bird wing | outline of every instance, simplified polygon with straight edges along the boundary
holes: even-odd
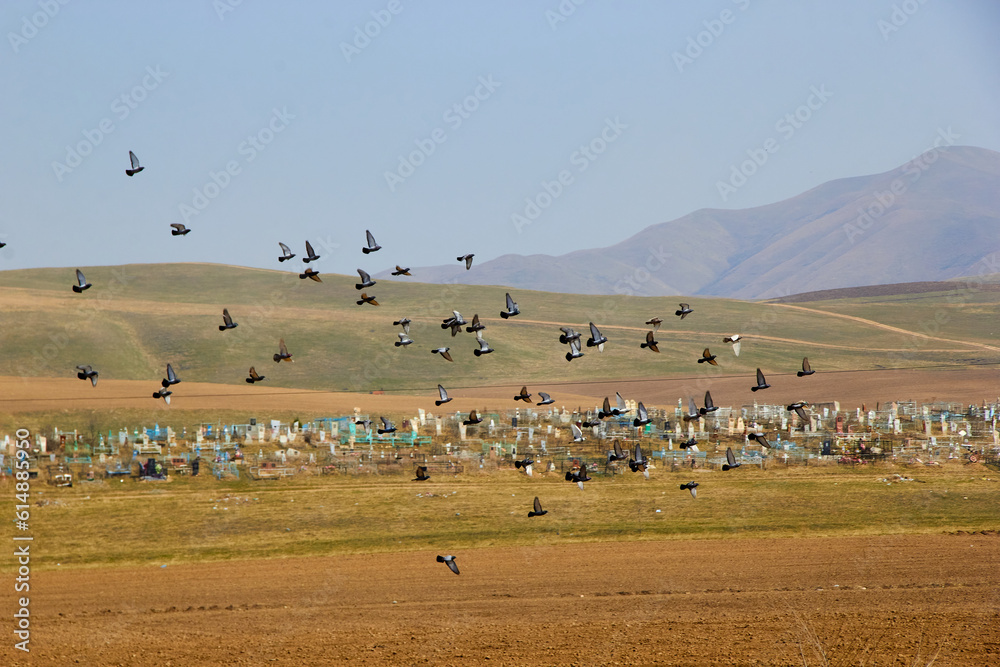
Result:
[[[453,361],[453,360],[448,350],[449,349],[446,349],[440,353],[442,357],[448,360],[449,361]]]
[[[638,415],[641,420],[648,420],[648,414],[646,409],[642,402],[639,402],[638,406]]]
[[[613,447],[615,456],[619,459],[623,458],[624,456],[623,452],[621,448],[620,442],[618,439],[614,439],[613,443]]]
[[[606,415],[610,415],[611,411],[610,402],[608,397],[605,397],[603,403],[602,412]]]
[[[541,504],[538,497],[536,497],[538,496],[534,497],[533,506],[535,514],[539,514],[543,511],[542,510]]]
[[[647,332],[645,340],[646,340],[647,346],[652,347],[657,343],[654,339],[654,335],[653,331]]]
[[[172,368],[171,364],[167,363],[167,377],[168,381],[172,382],[176,380],[176,376]]]
[[[758,385],[762,385],[766,384],[765,377],[760,368],[756,368],[756,373],[757,381]]]
[[[802,363],[802,370],[807,372],[811,370],[811,366],[810,365],[807,357],[804,357]]]
[[[506,293],[506,303],[508,311],[512,311],[515,309],[516,305],[509,293]]]
[[[644,459],[640,445],[637,443],[634,449],[634,459],[637,463],[641,463]]]
[[[87,283],[83,273],[78,269],[76,271],[76,275],[79,287],[80,286],[82,286]]]
[[[224,308],[223,312],[223,316],[224,322],[227,326],[232,324],[232,319],[229,313],[228,314],[228,309]]]
[[[479,418],[475,409],[474,409],[470,411],[469,420],[470,421],[475,422],[479,420]]]
[[[689,414],[693,415],[700,414],[694,401],[692,397],[689,396]]]
[[[442,401],[448,400],[448,396],[446,391],[443,387],[442,385],[438,384],[438,389],[440,397]]]
[[[697,491],[696,487],[691,487],[690,490],[690,492],[693,498],[696,498],[697,496]]]
[[[742,343],[738,340],[733,343],[732,347],[734,354],[738,357],[740,353],[741,344]]]
[[[446,563],[450,570],[456,574],[456,575],[460,574],[459,569],[454,559],[455,558],[446,559]]]
[[[361,269],[357,269],[357,271],[360,277],[362,282],[366,283],[370,281],[370,275],[365,271]]]
[[[703,358],[708,359],[710,359],[712,355],[711,356],[710,350],[709,348],[705,348],[703,352]]]
[[[279,350],[280,354],[284,356],[288,355],[288,351],[285,343],[283,339],[279,339]]]
[[[602,338],[599,329],[591,322],[589,324],[591,335],[595,342],[599,341]]]
[[[798,407],[794,410],[798,417],[805,422],[809,422],[809,416],[802,407]]]
[[[285,244],[279,241],[279,245],[282,250],[283,254],[287,256],[291,254],[291,251],[289,247]]]
[[[310,242],[308,240],[305,242],[307,255],[311,257],[314,256],[314,252]]]
[[[727,463],[731,466],[735,466],[736,462],[735,456],[731,448],[732,447],[727,447],[726,454]]]
[[[582,438],[583,434],[581,429],[575,424],[571,424],[571,431],[575,438]]]
[[[255,367],[251,366],[249,370],[249,375],[252,379],[256,379],[259,377],[256,371],[255,372]]]
[[[141,166],[139,160],[133,151],[129,151],[130,162],[132,169],[137,169]]]
[[[627,411],[627,407],[623,398],[619,392],[616,392],[616,401],[619,411]]]
[[[184,224],[180,223],[171,223],[170,226],[178,231],[183,231],[186,229]]]
[[[89,365],[79,365],[75,368],[86,374],[88,374],[92,371],[92,367]]]
[[[391,428],[392,424],[391,423],[388,419],[383,416],[380,416],[380,420],[381,420],[385,429]]]
[[[710,408],[715,407],[711,396],[710,391],[706,391],[705,397],[704,402],[705,400],[705,408]]]
[[[374,237],[370,231],[366,229],[366,239],[368,247],[372,248],[377,245]]]

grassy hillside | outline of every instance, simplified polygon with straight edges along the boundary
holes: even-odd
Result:
[[[757,366],[776,373],[794,371],[805,354],[826,370],[997,361],[995,314],[999,292],[956,295],[945,293],[796,304],[820,312],[782,305],[710,298],[584,296],[525,291],[514,292],[523,314],[510,320],[500,320],[506,287],[437,285],[381,279],[372,290],[382,306],[356,306],[355,276],[323,275],[323,284],[300,280],[296,274],[219,265],[167,264],[81,268],[95,287],[80,295],[72,293],[73,271],[62,268],[0,272],[0,309],[5,324],[0,330],[0,376],[71,377],[77,364],[90,363],[106,378],[150,380],[152,389],[170,361],[183,380],[241,384],[252,364],[276,386],[350,391],[426,389],[438,384],[466,386],[550,380],[586,380],[726,373],[751,375]],[[587,337],[587,322],[594,321],[611,341],[603,353],[584,347],[585,357],[568,364],[564,357],[568,347],[558,343],[559,325],[571,325]],[[453,339],[439,324],[455,308],[469,321],[477,311],[487,327],[484,337],[497,352],[476,359],[474,336],[463,332]],[[659,355],[638,348],[652,316],[663,317]],[[909,335],[833,314],[843,313],[949,339],[922,339],[913,350]],[[397,349],[394,319],[412,318],[412,346]],[[731,332],[748,337],[738,360],[720,339]],[[695,362],[706,345],[719,355],[722,371]],[[274,364],[279,338],[284,338],[296,362]],[[233,331],[219,332],[222,308],[227,307],[240,326]],[[696,312],[681,321],[672,314],[680,300],[689,301]],[[450,345],[455,362],[449,363],[428,351]],[[948,317],[936,330],[923,326],[941,318],[940,311]]]

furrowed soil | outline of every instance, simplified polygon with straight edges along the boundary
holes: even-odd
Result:
[[[981,533],[829,538],[703,540],[555,545],[465,550],[455,554],[462,573],[456,577],[429,552],[297,558],[128,568],[44,569],[31,578],[31,656],[15,651],[10,633],[0,650],[2,664],[69,665],[482,665],[1000,665],[1000,537],[995,530]]]

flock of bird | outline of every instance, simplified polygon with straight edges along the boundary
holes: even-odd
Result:
[[[472,351],[476,357],[494,352],[481,334],[486,328],[476,312],[470,323],[455,309],[440,325],[454,337],[463,330],[475,335],[478,347]],[[605,419],[625,415],[630,411],[621,395],[616,392],[616,405],[612,406],[607,396],[597,416],[598,421],[582,421],[570,425],[574,443],[584,441],[583,428],[595,426]],[[608,463],[627,460],[631,472],[641,472],[649,479],[649,462],[637,441],[630,457],[623,452],[619,441],[615,438],[612,451],[608,453]],[[559,343],[569,346],[565,357],[569,363],[585,355],[580,333],[568,326],[560,327]],[[380,306],[375,296],[368,293],[377,283],[367,271],[358,268],[359,282],[354,285],[361,293],[356,305]],[[182,382],[168,362],[166,376],[152,396],[169,404],[173,386]],[[695,421],[718,409],[713,403],[710,392],[706,392],[703,407],[699,408],[691,397],[684,422]],[[644,323],[651,327],[639,347],[659,354],[656,334],[664,320],[654,317]],[[594,323],[590,322],[586,347],[603,352],[608,340]],[[394,320],[392,325],[401,327],[395,347],[407,347],[415,342],[410,336],[410,318]],[[566,479],[584,489],[584,483],[591,480],[584,464],[566,473]],[[636,416],[630,423],[639,430],[651,422],[646,408],[641,401],[636,404]],[[89,365],[78,365],[77,378],[90,381],[95,388],[100,374]],[[499,313],[504,321],[520,314],[519,304],[507,292],[506,309]],[[361,250],[365,256],[382,249],[371,232],[366,229],[366,243]],[[93,286],[77,268],[73,292],[81,294]],[[294,361],[282,338],[273,357],[274,362]],[[743,336],[736,334],[722,338],[736,356],[740,355]],[[145,169],[135,154],[129,151],[130,167],[125,173],[131,178]],[[307,265],[321,258],[307,239],[302,262]],[[794,412],[805,422],[809,418],[804,409],[809,403],[801,401],[787,406],[788,411]],[[223,323],[219,327],[220,333],[238,327],[225,307],[222,312]],[[749,389],[755,392],[770,388],[761,369],[756,369],[756,384]],[[717,356],[706,347],[696,362],[718,366]],[[515,467],[532,477],[533,458],[527,457],[515,462]],[[379,435],[395,433],[396,427],[387,417],[380,416],[382,426],[376,430]],[[452,400],[444,386],[437,384],[438,396],[434,406],[440,407]],[[281,252],[278,261],[283,263],[297,257],[288,245],[279,241]],[[724,472],[740,466],[731,448],[727,448]],[[688,303],[681,303],[674,314],[682,321],[695,311]],[[298,278],[322,282],[318,271],[307,266]],[[438,562],[443,562],[457,575],[459,571],[454,556],[437,556]],[[186,236],[191,230],[181,223],[172,223],[171,236]],[[529,518],[548,514],[542,508],[539,498],[535,496]],[[454,362],[449,346],[430,349],[448,362]],[[254,384],[267,379],[250,366],[246,383]],[[531,404],[532,395],[525,385],[513,400]],[[426,466],[417,466],[414,481],[425,481],[431,478]],[[764,433],[753,431],[746,435],[766,447],[771,447]],[[483,419],[473,409],[463,423],[467,426],[479,424]],[[814,374],[807,358],[803,358],[798,378]],[[456,257],[469,271],[472,267],[474,254],[469,253]],[[691,481],[679,486],[697,498],[697,482]],[[555,402],[548,393],[538,391],[540,407]],[[396,264],[392,276],[411,276],[410,269]],[[365,419],[355,422],[367,431],[371,428],[370,420]],[[697,449],[693,438],[680,447]]]

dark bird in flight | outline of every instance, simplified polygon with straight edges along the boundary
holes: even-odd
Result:
[[[585,420],[580,423],[583,428],[589,428],[599,426],[601,422],[599,421]]]
[[[554,399],[551,398],[548,393],[542,392],[538,392],[539,397],[543,400],[535,404],[540,406],[543,405],[548,405],[554,403]]]
[[[387,419],[383,416],[380,416],[380,420],[382,421],[383,427],[379,429],[377,429],[377,433],[380,434],[394,433],[396,429],[395,425],[391,421]]]
[[[522,386],[519,394],[514,396],[514,400],[516,401],[520,400],[530,404],[532,394],[527,392],[526,386]]]
[[[182,236],[188,234],[191,230],[181,223],[172,223],[169,225],[173,228],[170,235],[177,236]]]
[[[571,481],[576,483],[582,491],[584,488],[583,483],[592,479],[587,476],[586,468],[586,464],[582,464],[579,470],[566,472],[566,481]]]
[[[473,262],[474,254],[467,254],[462,256],[457,257],[457,261],[464,261],[467,270],[471,269],[472,264]]]
[[[291,259],[296,256],[285,243],[279,242],[279,245],[281,249],[283,254],[278,258],[279,262],[283,262]]]
[[[441,562],[446,563],[450,570],[457,575],[459,574],[459,570],[457,565],[455,562],[455,557],[451,555],[443,556],[437,555],[437,562]]]
[[[739,334],[733,334],[735,335],[724,337],[723,340],[724,343],[731,343],[734,354],[738,357],[740,353],[740,351],[742,336]]]
[[[474,409],[470,413],[468,419],[463,421],[463,424],[467,426],[481,423],[483,420],[477,413]]]
[[[130,177],[144,170],[144,167],[140,165],[139,159],[137,157],[132,151],[129,151],[129,155],[131,167],[131,169],[126,169],[125,173]]]
[[[170,405],[170,397],[173,392],[165,388],[161,388],[151,395],[155,398],[162,398],[166,404]]]
[[[767,448],[771,448],[771,445],[766,438],[765,434],[762,432],[751,432],[747,434],[747,438],[754,440],[763,446]]]
[[[506,293],[506,301],[507,311],[501,311],[500,316],[504,319],[518,315],[520,312],[518,304],[514,302],[509,293]]]
[[[684,450],[690,448],[694,450],[694,451],[698,451],[696,438],[692,437],[686,441],[679,444],[680,449]]]
[[[810,405],[806,402],[799,401],[791,404],[786,407],[787,410],[791,412],[795,412],[802,421],[808,423],[809,421],[809,416],[803,408]]]
[[[449,361],[453,361],[453,360],[449,352],[450,348],[446,347],[439,348],[435,348],[430,352],[439,354],[445,359]]]
[[[620,442],[617,438],[613,440],[613,451],[608,454],[608,463],[615,461],[620,461],[628,458],[629,457],[623,453]]]
[[[765,377],[760,368],[756,369],[757,386],[751,387],[751,391],[755,392],[759,390],[768,388],[771,386],[766,382]]]
[[[711,396],[710,391],[706,391],[704,399],[704,407],[699,410],[702,415],[707,415],[707,414],[718,410],[718,406],[715,406]]]
[[[305,243],[306,249],[306,256],[302,258],[303,263],[308,263],[319,259],[321,257],[315,253],[308,239]]]
[[[393,276],[398,276],[402,275],[411,276],[409,267],[403,268],[398,265],[397,264],[395,270],[390,274]]]
[[[472,322],[470,326],[466,327],[466,332],[471,333],[475,333],[483,330],[487,327],[481,323],[477,313],[473,317]]]
[[[649,479],[648,464],[648,459],[643,453],[639,444],[636,443],[634,451],[634,456],[628,462],[629,467],[632,472],[642,472],[645,478]]]
[[[252,365],[249,369],[249,376],[245,380],[247,383],[252,384],[266,379],[266,376],[259,376]]]
[[[727,471],[741,466],[742,464],[736,461],[736,458],[731,448],[732,447],[727,447],[726,453],[726,457],[727,463],[722,465],[722,470]]]
[[[596,326],[591,322],[589,324],[591,336],[587,341],[587,347],[598,347],[599,351],[603,353],[604,344],[609,340],[603,336]]]
[[[82,380],[90,380],[93,387],[96,387],[98,379],[99,373],[93,370],[91,365],[79,365],[75,367],[78,370],[77,377]]]
[[[371,419],[366,418],[362,420],[356,420],[355,423],[356,426],[362,426],[365,434],[369,433],[371,429]]]
[[[404,332],[398,332],[399,341],[394,342],[394,346],[398,347],[403,346],[407,346],[415,342]]]
[[[488,343],[481,337],[480,332],[477,331],[476,334],[479,345],[479,349],[473,350],[476,357],[493,352],[494,350],[493,348],[489,347]]]
[[[657,331],[662,323],[662,319],[658,317],[654,317],[645,323],[653,328],[653,332]]]
[[[580,334],[571,328],[567,327],[560,327],[560,329],[563,333],[560,335],[559,339],[560,343],[565,344],[569,344],[573,341],[578,341],[580,338]]]
[[[699,364],[700,363],[704,363],[706,362],[714,366],[718,366],[718,363],[716,361],[716,355],[712,355],[709,348],[705,348],[701,357],[697,360]]]
[[[639,402],[637,406],[637,417],[633,421],[633,425],[636,427],[640,427],[650,423],[650,419],[647,411],[642,402]]]
[[[359,301],[355,301],[357,305],[362,305],[366,303],[376,306],[380,305],[377,301],[375,296],[369,296],[364,292],[361,293]]]
[[[456,334],[455,327],[459,328],[467,323],[458,311],[454,310],[452,317],[446,318],[442,321],[441,329],[445,329],[452,328],[452,336]]]
[[[408,318],[401,318],[401,319],[393,322],[393,326],[401,326],[406,334],[409,334],[409,328],[412,321]]]
[[[452,400],[448,395],[446,391],[442,385],[438,384],[437,388],[439,392],[439,400],[435,400],[435,405],[439,406]]]
[[[0,248],[2,248],[6,246],[8,244],[5,242],[0,242]]]
[[[521,469],[523,468],[527,476],[532,477],[533,475],[533,469],[532,467],[535,462],[530,456],[526,456],[524,459],[515,461],[515,468]]]
[[[85,290],[90,288],[93,284],[87,283],[83,273],[78,269],[76,271],[77,284],[72,286],[73,291],[77,293],[81,293]]]
[[[376,283],[376,281],[372,280],[369,274],[363,270],[359,268],[357,271],[359,275],[361,282],[355,285],[356,289],[359,290],[374,286]]]
[[[528,517],[542,516],[548,513],[547,510],[543,510],[540,502],[538,497],[536,495],[533,502],[533,511],[528,511]]]
[[[316,282],[323,282],[319,277],[319,272],[311,268],[307,268],[304,273],[299,274],[299,279],[304,279],[308,278]]]
[[[565,354],[567,361],[584,356],[584,354],[581,350],[579,338],[574,338],[569,343],[570,347],[570,351]]]
[[[176,375],[170,363],[167,363],[167,378],[161,380],[161,386],[164,388],[180,383],[181,381]]]
[[[620,414],[616,408],[612,408],[608,397],[605,397],[603,402],[602,409],[598,413],[598,419],[602,420],[611,416],[616,416]]]
[[[802,370],[797,372],[797,377],[801,377],[809,375],[816,373],[812,370],[807,357],[804,357],[802,363]]]
[[[233,321],[228,311],[225,307],[223,311],[223,316],[224,324],[219,326],[219,330],[222,331],[235,328],[239,325]]]
[[[416,477],[413,481],[424,481],[429,480],[430,476],[427,472],[427,466],[417,466],[415,471]]]
[[[646,335],[645,342],[640,344],[640,348],[647,348],[654,352],[659,353],[658,345],[658,341],[654,340],[654,331],[649,331]]]
[[[696,490],[700,483],[693,481],[687,482],[689,483],[679,485],[681,490],[689,490],[693,498],[697,498],[697,490]]]
[[[682,320],[689,314],[693,311],[688,304],[681,302],[679,310],[675,311],[675,315],[680,317]]]
[[[288,361],[293,361],[292,356],[288,351],[285,343],[283,339],[279,339],[279,353],[273,355],[273,359],[275,362]]]
[[[692,397],[689,397],[689,405],[688,412],[683,415],[683,421],[686,422],[691,421],[695,421],[701,419],[702,414],[697,407]]]
[[[377,244],[374,237],[370,231],[366,230],[366,236],[367,246],[362,249],[362,253],[367,254],[377,251],[382,247]]]

